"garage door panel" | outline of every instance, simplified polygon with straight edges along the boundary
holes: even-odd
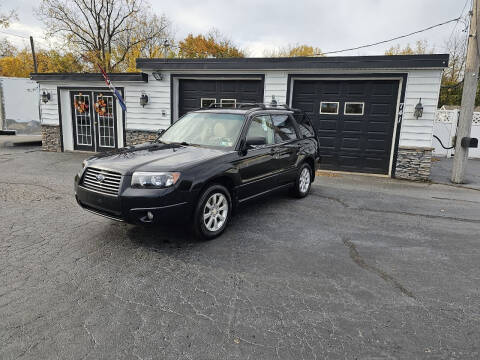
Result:
[[[311,116],[320,136],[320,153],[322,157],[322,167],[326,169],[384,174],[388,174],[394,128],[399,80],[364,80],[295,80],[292,95],[292,106],[303,109]],[[320,101],[333,101],[339,103],[339,114],[329,115],[319,114]],[[344,114],[345,102],[364,102],[364,113],[352,115]]]
[[[237,103],[246,102],[263,102],[263,80],[257,80],[248,79],[228,80],[191,79],[179,79],[179,86],[178,109],[179,117],[190,111],[197,109],[201,107],[201,98],[212,98],[219,102],[223,99],[235,99]]]

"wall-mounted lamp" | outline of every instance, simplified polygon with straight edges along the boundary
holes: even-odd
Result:
[[[422,117],[423,113],[423,106],[421,102],[421,97],[415,107],[414,114],[415,118],[417,119],[421,117]]]
[[[50,99],[51,98],[50,93],[43,91],[43,93],[41,95],[41,99],[43,103],[47,103]]]
[[[270,103],[270,106],[274,107],[278,106],[276,105],[278,104],[276,98],[275,100],[275,95],[272,95],[272,99]]]
[[[142,95],[140,97],[140,106],[141,104],[143,108],[147,103],[148,105],[148,95],[145,94],[145,92],[142,92]]]
[[[159,72],[155,71],[153,72],[152,73],[153,77],[158,81],[162,81],[164,78],[163,74]]]

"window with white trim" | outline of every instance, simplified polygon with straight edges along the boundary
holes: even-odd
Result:
[[[337,115],[339,112],[339,102],[322,102],[324,101],[320,102],[320,114]]]
[[[236,99],[221,99],[220,102],[221,107],[224,108],[236,108]]]
[[[347,115],[355,115],[359,116],[364,115],[364,102],[345,102],[344,107],[344,114]]]
[[[211,104],[216,103],[216,99],[214,98],[201,98],[201,108],[208,108]]]

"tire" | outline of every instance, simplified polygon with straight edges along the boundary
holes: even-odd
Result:
[[[194,235],[199,239],[206,240],[212,239],[222,234],[226,228],[230,219],[232,211],[232,203],[231,196],[227,188],[219,184],[214,184],[207,187],[202,194],[199,199],[194,213],[193,228]]]
[[[294,186],[291,190],[291,194],[295,197],[299,198],[303,198],[308,195],[311,187],[312,171],[311,167],[307,163],[303,163],[300,167],[297,176]]]

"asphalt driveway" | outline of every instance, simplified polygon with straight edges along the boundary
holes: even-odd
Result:
[[[324,174],[317,179],[308,198],[296,201],[283,193],[241,209],[224,236],[209,242],[195,242],[180,228],[144,228],[117,223],[85,212],[77,206],[73,197],[73,176],[81,165],[82,154],[48,153],[26,148],[0,148],[0,359],[288,359],[479,358],[480,352],[480,191],[433,184],[414,183],[383,178]]]

